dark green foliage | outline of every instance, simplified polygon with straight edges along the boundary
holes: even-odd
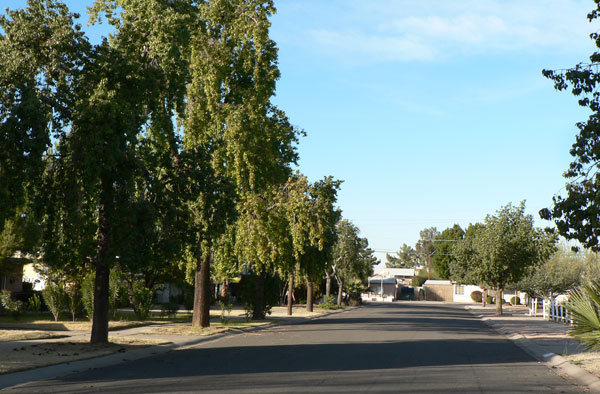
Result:
[[[248,312],[250,310],[250,317],[254,309],[256,291],[257,277],[256,273],[252,272],[242,276],[240,283],[240,302]],[[263,307],[263,316],[268,315],[271,313],[272,306],[277,305],[279,302],[280,289],[282,289],[284,285],[278,275],[267,275],[265,279],[265,301]]]
[[[432,265],[440,279],[444,279],[445,280],[450,279],[451,275],[450,266],[457,261],[454,250],[458,242],[463,240],[465,232],[457,223],[453,227],[445,229],[438,235],[434,238],[435,251],[432,260]]]
[[[511,296],[511,301],[510,301],[512,305],[519,305],[520,303],[520,298],[517,296],[513,296],[512,298]]]
[[[470,297],[473,301],[477,303],[481,303],[482,301],[482,292],[480,291],[473,291],[472,293],[471,291]]]
[[[598,66],[600,59],[600,52],[596,51],[590,57],[590,64],[579,63],[572,69],[557,71],[543,70],[543,75],[554,81],[554,85],[557,90],[562,91],[570,88],[572,93],[578,100],[579,105],[591,111],[587,120],[576,124],[579,131],[575,141],[570,150],[573,160],[564,175],[567,180],[566,189],[567,197],[557,195],[553,197],[554,206],[548,209],[542,209],[539,214],[543,219],[554,220],[558,232],[567,239],[577,239],[582,245],[595,251],[600,251],[599,237],[600,233],[600,200],[598,194],[600,187],[600,177],[598,171],[598,164],[600,160],[600,95],[598,91],[598,85],[600,81]],[[596,1],[596,9],[587,15],[590,22],[600,17],[600,2]],[[596,31],[590,35],[597,48],[600,48],[600,35]]]
[[[486,303],[489,304],[495,304],[495,298],[489,295],[486,298]]]
[[[393,256],[386,253],[386,268],[413,268],[419,265],[419,258],[415,249],[410,246],[404,243],[396,254],[398,256]]]
[[[179,309],[179,304],[176,302],[171,300],[168,302],[162,303],[161,306],[161,310],[162,314],[166,315],[169,317],[176,317],[177,313]]]

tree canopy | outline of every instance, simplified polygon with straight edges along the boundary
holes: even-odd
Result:
[[[583,245],[596,251],[600,251],[600,198],[600,174],[598,170],[600,161],[600,94],[597,87],[600,82],[600,74],[597,67],[600,62],[600,52],[596,51],[589,56],[590,63],[580,63],[570,69],[557,71],[543,70],[543,75],[554,81],[555,88],[560,91],[571,89],[571,93],[578,98],[579,105],[592,111],[587,120],[577,123],[578,133],[575,141],[570,150],[573,160],[564,175],[567,180],[565,188],[567,193],[565,197],[558,195],[553,197],[554,207],[540,210],[540,215],[543,219],[554,220],[558,232],[567,239],[576,239]],[[600,15],[600,3],[596,1],[596,8],[587,15],[590,22],[596,20]],[[589,35],[600,49],[600,34],[596,32]]]
[[[525,203],[523,202],[518,206],[506,205],[497,211],[495,215],[487,215],[483,224],[473,226],[467,229],[464,241],[457,245],[456,253],[457,257],[452,273],[457,276],[463,275],[462,280],[469,279],[497,290],[499,297],[507,284],[518,282],[527,272],[528,267],[540,264],[553,253],[556,237],[533,226],[533,216],[525,214]],[[497,315],[502,313],[502,303],[497,301]]]

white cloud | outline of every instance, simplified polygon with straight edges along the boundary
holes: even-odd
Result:
[[[305,32],[316,49],[344,59],[362,62],[381,61],[430,61],[480,53],[537,52],[566,53],[591,48],[591,42],[587,37],[596,25],[587,23],[586,14],[593,5],[588,1],[567,0],[527,1],[494,0],[464,1],[411,1],[372,0],[368,1],[336,1],[317,11],[322,12],[321,18],[307,23]]]

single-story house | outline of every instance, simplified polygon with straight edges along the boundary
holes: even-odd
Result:
[[[419,268],[381,268],[374,271],[374,277],[392,278],[396,278],[401,285],[408,286],[412,284],[412,279],[419,274],[420,270]]]
[[[463,285],[447,280],[427,280],[423,285],[425,292],[425,300],[434,301],[456,302],[467,303],[473,303],[471,296],[472,291],[481,291],[480,287],[476,285]]]

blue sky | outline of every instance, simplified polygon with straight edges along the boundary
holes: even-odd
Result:
[[[457,223],[464,227],[507,204],[527,200],[527,212],[533,214],[539,227],[550,224],[539,219],[537,211],[552,204],[552,196],[565,190],[562,175],[570,161],[569,150],[576,132],[575,123],[588,117],[569,93],[554,91],[552,83],[541,75],[542,68],[566,68],[587,60],[594,48],[588,34],[597,29],[597,23],[589,24],[585,15],[595,6],[592,0],[521,1],[503,0],[441,1],[420,0],[275,0],[278,13],[273,17],[271,35],[278,44],[281,75],[274,102],[286,111],[292,123],[308,132],[299,144],[299,169],[313,181],[328,175],[344,180],[338,199],[344,216],[355,223],[383,261],[385,252],[397,250],[402,243],[415,244],[422,228],[436,226],[440,231]],[[90,2],[66,1],[73,10],[83,13]],[[4,7],[21,8],[26,1],[3,0]],[[89,32],[93,40],[104,32],[101,28]]]

